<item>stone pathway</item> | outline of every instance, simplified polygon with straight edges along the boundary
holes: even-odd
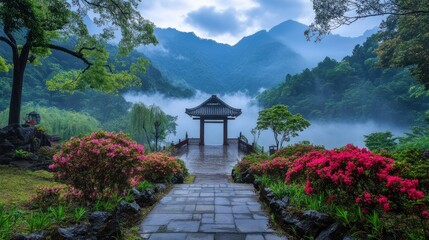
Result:
[[[201,166],[200,173],[197,173],[194,184],[184,184],[176,185],[158,204],[143,221],[140,226],[140,235],[143,239],[156,240],[189,240],[193,239],[216,240],[273,240],[286,239],[283,237],[278,237],[269,226],[269,220],[258,201],[252,185],[248,184],[241,184],[229,183],[227,173],[210,174],[203,169],[207,168],[211,170],[212,166]]]

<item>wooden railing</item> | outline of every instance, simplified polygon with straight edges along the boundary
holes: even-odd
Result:
[[[246,138],[240,132],[240,136],[237,138],[229,138],[228,141],[229,144],[236,144],[238,145],[238,149],[246,154],[253,153],[257,153],[253,145],[249,144]],[[188,138],[188,137],[187,133],[184,140],[179,140],[179,142],[175,144],[173,142],[171,145],[176,151],[180,151],[184,146],[194,145],[198,145],[200,143],[200,139],[198,138]]]
[[[238,139],[238,146],[239,150],[240,150],[246,154],[254,153],[258,153],[257,152],[253,146],[254,145],[249,144],[245,139],[240,136]]]

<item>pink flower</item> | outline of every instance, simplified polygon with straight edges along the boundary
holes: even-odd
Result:
[[[305,190],[306,194],[310,195],[312,194],[314,190],[312,186],[310,181],[307,179],[306,184],[304,187],[304,192]]]

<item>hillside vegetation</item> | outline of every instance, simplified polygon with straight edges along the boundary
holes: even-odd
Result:
[[[429,108],[429,98],[425,96],[415,97],[410,95],[409,88],[417,84],[410,75],[408,68],[388,69],[375,66],[377,58],[373,51],[379,46],[375,37],[371,37],[364,43],[355,47],[351,56],[347,56],[340,62],[330,58],[326,58],[313,69],[306,69],[299,74],[286,76],[284,82],[275,87],[264,92],[257,97],[260,104],[264,107],[268,107],[278,104],[284,104],[289,106],[291,112],[300,113],[307,119],[352,121],[373,120],[405,125],[411,124],[423,117],[423,113]]]

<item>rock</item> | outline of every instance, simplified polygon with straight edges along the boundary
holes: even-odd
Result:
[[[325,228],[334,223],[334,219],[332,218],[328,215],[324,213],[321,213],[317,211],[313,210],[308,210],[303,213],[303,218],[307,219],[308,220],[314,221],[316,225],[321,226],[319,227]]]
[[[0,153],[7,153],[13,151],[15,149],[15,145],[11,143],[8,139],[1,139],[0,137]]]
[[[316,222],[308,219],[304,219],[294,224],[295,228],[300,236],[309,237],[315,237],[319,234],[318,233],[323,229],[315,223]]]
[[[271,189],[269,188],[264,188],[264,189],[263,193],[264,192],[263,196],[264,194],[263,198],[267,203],[271,202],[275,197],[275,196]]]
[[[255,189],[259,191],[261,186],[262,186],[262,182],[260,180],[256,179],[253,181],[253,185]]]
[[[281,200],[276,200],[275,198],[270,201],[269,206],[272,212],[276,213],[280,213],[282,209],[285,209],[288,205],[289,204]]]
[[[345,234],[345,228],[341,223],[337,222],[332,224],[327,228],[325,229],[317,236],[316,240],[342,240]]]
[[[171,182],[174,184],[181,184],[183,183],[185,178],[183,174],[184,173],[180,173],[176,175],[172,178]]]
[[[45,240],[47,237],[47,232],[43,231],[39,231],[26,235],[20,234],[13,237],[9,240]]]
[[[135,200],[140,207],[144,207],[153,205],[155,202],[155,193],[154,191],[150,189],[147,189],[142,192],[141,191],[138,197],[135,197]]]
[[[91,227],[91,225],[87,223],[83,224],[81,224],[76,226],[65,228],[57,228],[57,229],[54,234],[53,233],[52,239],[59,240],[97,240],[97,239],[93,234]]]
[[[247,170],[242,173],[242,181],[245,183],[253,183],[254,179],[255,180],[254,176],[249,170],[248,168]]]
[[[124,200],[122,200],[118,205],[115,210],[115,218],[120,222],[133,222],[139,218],[141,209],[139,205],[135,202],[129,203]]]
[[[0,155],[0,165],[6,165],[11,164],[9,163],[13,161],[13,157],[8,154],[4,154],[6,155]],[[1,150],[1,146],[0,148]]]
[[[160,192],[166,190],[167,188],[165,184],[163,184],[157,183],[159,184],[155,184],[155,189],[154,187],[155,192]]]
[[[107,212],[97,211],[90,214],[89,219],[93,233],[97,238],[98,239],[117,239],[120,237],[121,233],[119,222],[117,219],[113,218],[112,214]]]
[[[285,226],[290,225],[294,225],[300,221],[300,219],[296,216],[292,214],[288,213],[285,211],[283,212],[282,213],[282,220],[281,224]]]
[[[32,140],[35,136],[35,128],[34,126],[17,124],[11,124],[0,130],[0,145],[6,139],[15,146],[21,146],[29,144],[31,144]]]

